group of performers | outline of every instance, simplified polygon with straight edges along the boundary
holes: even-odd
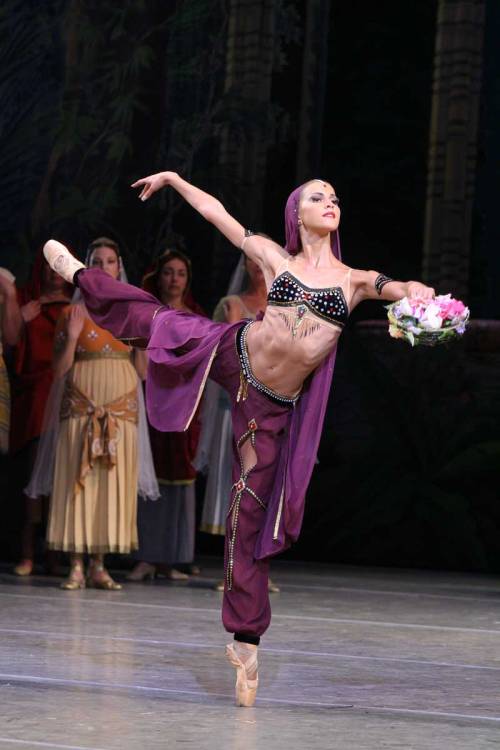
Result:
[[[270,558],[287,548],[300,533],[306,491],[315,461],[334,367],[337,342],[352,310],[365,299],[397,300],[405,296],[432,299],[434,290],[418,282],[399,282],[375,271],[354,270],[341,261],[338,234],[340,211],[338,197],[330,183],[316,178],[298,187],[288,198],[285,211],[286,247],[242,227],[216,199],[171,172],[162,172],[135,182],[143,201],[169,185],[244,253],[252,285],[246,296],[225,298],[217,321],[209,320],[187,302],[178,305],[162,293],[158,280],[145,291],[119,281],[119,257],[80,264],[62,244],[52,239],[43,248],[49,266],[80,294],[86,313],[67,312],[58,361],[61,372],[79,355],[78,372],[65,383],[61,412],[68,423],[59,429],[54,485],[72,493],[88,476],[88,468],[99,459],[112,465],[119,451],[127,451],[126,469],[135,473],[137,442],[128,426],[141,422],[137,384],[124,366],[126,347],[147,349],[146,397],[149,420],[161,443],[161,433],[186,433],[186,441],[198,418],[202,396],[209,382],[223,390],[222,408],[212,415],[212,430],[229,432],[229,414],[232,428],[232,476],[227,478],[227,442],[217,456],[204,441],[194,463],[207,461],[220,470],[229,493],[226,503],[220,498],[217,526],[225,515],[225,564],[222,618],[226,630],[235,636],[225,651],[236,672],[236,703],[248,707],[255,702],[258,683],[257,647],[271,620],[268,574]],[[81,580],[78,541],[87,533],[84,503],[77,514],[71,512],[62,524],[49,523],[51,546],[70,540],[75,585]],[[116,360],[116,390],[92,392],[92,377],[83,373],[85,363],[95,363],[95,341]],[[128,524],[134,500],[130,499],[113,543],[120,550],[132,545]],[[110,580],[103,566],[98,539],[90,572],[94,584]],[[72,421],[88,424],[84,446],[72,438]],[[160,552],[139,552],[140,563],[159,564]],[[107,410],[107,430],[98,432],[99,408]],[[117,413],[126,414],[127,430],[117,429]],[[139,464],[148,465],[150,459],[139,449]]]
[[[14,570],[17,575],[29,576],[34,570],[35,551],[43,526],[47,526],[45,561],[46,571],[61,574],[59,551],[70,553],[70,574],[61,586],[68,591],[92,585],[113,590],[121,589],[102,566],[104,553],[132,553],[140,560],[158,562],[158,572],[173,580],[189,578],[173,565],[193,562],[195,543],[194,459],[200,426],[195,420],[187,433],[160,433],[147,423],[141,381],[147,366],[145,352],[123,344],[90,320],[79,292],[51,270],[41,251],[37,254],[30,282],[17,290],[11,272],[0,268],[1,330],[8,350],[12,391],[3,356],[0,360],[0,451],[9,452],[15,467],[11,474],[13,495],[22,498],[24,505],[20,544],[22,557]],[[170,250],[161,255],[142,283],[167,304],[202,313],[190,293],[191,262],[183,253]],[[118,246],[111,238],[101,237],[90,244],[85,262],[124,282],[126,276]],[[128,577],[132,582],[144,578],[138,564]],[[83,554],[90,555],[87,577],[83,572]],[[148,565],[147,575],[151,576],[156,572]],[[162,497],[162,502],[145,501]]]

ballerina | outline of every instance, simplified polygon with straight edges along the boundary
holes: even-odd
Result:
[[[190,184],[174,172],[163,172],[138,180],[131,187],[141,189],[140,200],[147,200],[157,191],[169,185],[262,269],[268,290],[268,304],[262,320],[219,323],[160,305],[157,299],[140,290],[118,283],[97,269],[86,269],[55,239],[46,243],[45,253],[51,268],[79,286],[90,316],[119,339],[145,339],[148,343],[147,405],[151,421],[159,430],[180,431],[187,429],[199,403],[208,376],[227,390],[231,403],[235,443],[232,490],[225,543],[225,586],[222,611],[223,627],[235,637],[226,648],[227,657],[237,671],[236,704],[250,707],[255,701],[258,683],[257,648],[271,618],[268,590],[269,558],[284,550],[298,537],[303,517],[305,494],[314,465],[333,371],[337,343],[351,311],[364,299],[396,300],[405,296],[431,299],[435,290],[417,281],[400,282],[375,271],[352,269],[341,262],[338,235],[340,211],[338,198],[330,182],[314,178],[294,190],[288,198],[285,211],[286,247],[245,229],[216,198]]]

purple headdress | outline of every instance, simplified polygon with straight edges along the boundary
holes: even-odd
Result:
[[[306,184],[311,181],[311,179],[294,190],[288,197],[285,208],[285,235],[286,239],[285,250],[292,255],[296,255],[301,249],[301,244],[298,221],[298,210],[301,194]],[[331,242],[332,252],[339,261],[341,259],[339,235],[338,230],[331,234]],[[318,178],[318,181],[325,182]]]

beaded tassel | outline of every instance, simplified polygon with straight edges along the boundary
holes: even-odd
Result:
[[[280,312],[279,315],[289,330],[291,331],[293,338],[303,338],[310,335],[320,328],[320,324],[310,320],[311,319],[305,317],[305,313],[294,313],[288,314],[284,312]],[[298,310],[302,307],[306,310],[305,306],[300,306]]]
[[[236,401],[238,402],[247,400],[248,394],[248,382],[245,377],[242,370],[240,370],[240,383],[238,391]]]
[[[307,310],[305,305],[302,304],[297,307],[295,319],[292,329],[292,336],[295,338],[298,330],[304,320],[305,314]]]

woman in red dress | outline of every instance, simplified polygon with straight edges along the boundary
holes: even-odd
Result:
[[[71,299],[73,288],[51,269],[40,251],[36,257],[30,282],[16,293],[22,319],[19,325],[17,341],[14,349],[11,408],[10,454],[16,457],[16,476],[19,481],[19,488],[24,487],[30,477],[42,428],[45,407],[53,379],[52,362],[55,331],[60,315]],[[24,504],[24,519],[21,537],[21,560],[14,570],[17,575],[26,576],[33,571],[37,527],[47,516],[46,504],[28,497],[23,492]]]

